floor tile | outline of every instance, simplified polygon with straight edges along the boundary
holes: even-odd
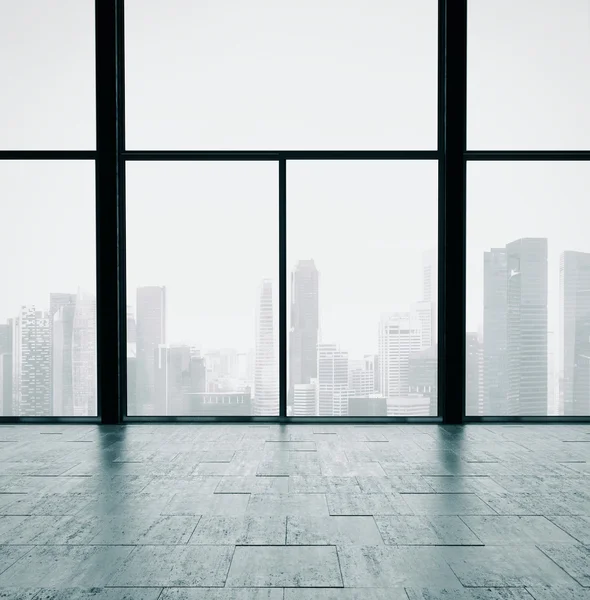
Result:
[[[119,565],[131,552],[133,548],[126,546],[37,546],[29,548],[29,552],[0,575],[0,587],[11,586],[34,587],[100,587],[108,584]]]
[[[345,587],[379,588],[388,587],[415,587],[419,586],[440,588],[449,587],[459,587],[459,582],[453,572],[445,561],[440,549],[436,548],[380,546],[343,546],[337,548]]]
[[[237,546],[227,580],[226,587],[342,587],[342,580],[335,546],[315,546],[253,547]]]
[[[298,493],[308,494],[319,493],[361,493],[361,489],[358,484],[356,478],[350,477],[303,476],[289,476],[288,481],[289,488],[288,491],[293,494]]]
[[[285,516],[291,515],[328,516],[328,508],[325,496],[321,494],[264,494],[258,495],[254,494],[250,496],[250,501],[247,511],[248,515],[255,516],[266,516],[270,515]]]
[[[189,542],[190,544],[209,545],[284,545],[286,534],[286,517],[273,516],[246,517],[202,516]]]
[[[158,600],[163,589],[142,587],[143,588],[72,588],[60,590],[41,590],[34,600]]]
[[[547,518],[574,538],[580,543],[587,545],[590,545],[590,517],[582,516],[547,516]]]
[[[531,596],[525,588],[496,588],[464,589],[442,589],[444,590],[406,588],[406,592],[409,600],[532,600]]]
[[[562,586],[574,586],[576,582],[542,552],[534,546],[525,546],[521,545],[516,553],[511,546],[493,546],[462,548],[445,548],[447,561],[463,585],[467,587],[483,587]]]
[[[416,515],[491,515],[496,514],[494,510],[474,494],[404,494],[403,499],[405,502]]]
[[[461,520],[487,545],[510,545],[544,543],[566,543],[573,544],[577,542],[564,531],[543,516],[463,516]]]
[[[544,588],[530,587],[526,589],[535,600],[590,600],[590,588],[584,588],[580,587],[576,588],[570,588],[556,587]]]
[[[566,572],[582,586],[586,587],[590,587],[590,546],[578,545],[544,545],[539,545],[539,549]]]
[[[483,545],[482,541],[472,532],[458,516],[392,516],[380,515],[374,518],[385,544],[392,545],[446,545],[450,546],[459,545]]]
[[[294,545],[378,545],[383,543],[382,539],[372,517],[358,516],[339,517],[335,516],[323,517],[296,517],[292,516],[287,518],[287,545]]]
[[[354,516],[391,515],[403,515],[414,514],[412,510],[405,501],[405,498],[398,494],[326,494],[326,499],[328,506],[330,515],[337,516]]]
[[[207,588],[165,588],[158,600],[283,600],[283,590],[279,588],[235,588],[231,589]]]
[[[161,511],[161,515],[180,516],[203,515],[219,515],[234,516],[243,515],[246,511],[250,498],[248,494],[218,494],[189,496],[182,493],[175,495],[165,507]]]
[[[387,494],[392,493],[434,493],[433,488],[429,485],[425,479],[417,475],[406,475],[404,476],[374,477],[358,477],[356,478],[363,493],[383,493]]]
[[[4,572],[18,561],[22,557],[26,555],[30,550],[30,546],[0,546],[0,574]]]
[[[234,476],[232,477],[223,477],[215,489],[215,494],[250,494],[273,493],[289,493],[289,477],[264,477],[248,476],[240,477]]]
[[[225,583],[234,550],[233,546],[138,546],[133,551],[122,563],[119,569],[110,582],[110,586],[138,586],[161,587],[175,586],[188,587],[223,587]]]
[[[380,589],[374,588],[339,588],[326,589],[308,588],[285,588],[284,593],[284,600],[408,600],[407,595],[403,588],[384,588]]]

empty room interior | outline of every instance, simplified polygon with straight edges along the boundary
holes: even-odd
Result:
[[[577,0],[0,0],[0,597],[12,600],[590,600],[590,1]]]

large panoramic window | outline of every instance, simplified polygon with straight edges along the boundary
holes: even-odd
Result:
[[[468,148],[474,150],[586,150],[590,148],[590,41],[590,3],[586,0],[468,0]]]
[[[469,164],[467,186],[467,414],[489,416],[590,415],[590,241],[587,225],[590,214],[587,208],[590,185],[590,164],[583,162],[478,162]]]
[[[287,166],[287,256],[289,281],[288,302],[288,414],[292,416],[429,416],[437,414],[437,232],[438,222],[437,199],[437,162],[386,161],[288,161]]]
[[[0,224],[0,252],[2,268],[2,292],[0,296],[0,415],[22,417],[73,416],[93,416],[97,415],[95,257],[95,174],[93,162],[35,161],[0,161],[0,196],[4,199]]]
[[[13,2],[7,1],[0,2],[0,79],[2,86],[0,97],[0,150],[87,150],[95,148],[95,63],[94,0],[25,0]]]
[[[278,166],[276,162],[212,162],[127,163],[127,348],[128,414],[165,416],[270,416],[279,414],[278,250]]]
[[[188,0],[129,0],[125,1],[127,149],[167,150],[352,150],[435,149],[437,141],[437,58],[438,0],[300,0],[282,3],[275,0],[217,0],[211,3]]]

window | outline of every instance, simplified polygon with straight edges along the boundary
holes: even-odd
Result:
[[[3,205],[0,223],[0,248],[3,282],[0,298],[0,415],[5,416],[93,416],[97,415],[95,256],[95,182],[93,162],[41,161],[0,161],[0,196],[8,200]]]
[[[278,416],[279,407],[278,254],[278,167],[276,162],[165,162],[161,163],[128,163],[127,168],[127,291],[128,305],[127,332],[128,414],[166,416]]]
[[[438,183],[436,162],[385,161],[289,161],[287,167],[287,203],[289,291],[289,368],[288,413],[293,416],[428,416],[437,415],[437,199]]]
[[[380,0],[302,0],[287,2],[268,0],[197,2],[190,0],[127,0],[125,4],[127,148],[140,150],[353,150],[432,149],[436,148],[437,91],[437,0],[390,1]]]
[[[468,0],[468,148],[475,150],[587,150],[590,146],[590,77],[590,3],[586,0],[493,0]]]
[[[469,164],[468,177],[467,356],[467,414],[489,416],[590,415],[590,248],[585,207],[590,186],[590,164],[583,162],[495,162]]]
[[[0,79],[2,86],[0,97],[0,150],[87,150],[96,148],[94,0],[24,0],[17,2],[0,2],[0,38],[2,45],[0,56]]]

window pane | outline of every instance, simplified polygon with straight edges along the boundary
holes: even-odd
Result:
[[[531,150],[550,149],[586,149],[590,148],[590,43],[590,3],[586,0],[469,0],[468,10],[468,148],[473,149]]]
[[[127,163],[127,178],[128,414],[133,415],[195,415],[200,416],[279,415],[278,368],[278,165],[274,162],[204,162],[200,163]]]
[[[278,2],[274,0],[218,0],[214,2],[195,2],[191,0],[126,0],[126,81],[127,147],[133,149],[248,149],[271,150],[302,149],[435,149],[437,138],[437,0],[299,0],[295,2]]]
[[[0,415],[9,416],[96,416],[96,399],[95,198],[94,162],[40,162],[0,161],[0,197],[5,198],[0,221],[0,251],[3,283],[0,298]]]
[[[2,86],[0,97],[0,148],[5,150],[40,149],[92,150],[96,147],[95,102],[95,55],[94,0],[20,0],[15,2],[0,2],[0,79]]]
[[[288,412],[294,416],[428,416],[437,414],[437,166],[435,162],[299,161],[288,163],[288,266],[290,270],[289,307],[289,371]]]
[[[470,163],[468,171],[467,360],[467,415],[590,415],[590,240],[588,234],[586,205],[590,183],[590,164],[586,163]]]

